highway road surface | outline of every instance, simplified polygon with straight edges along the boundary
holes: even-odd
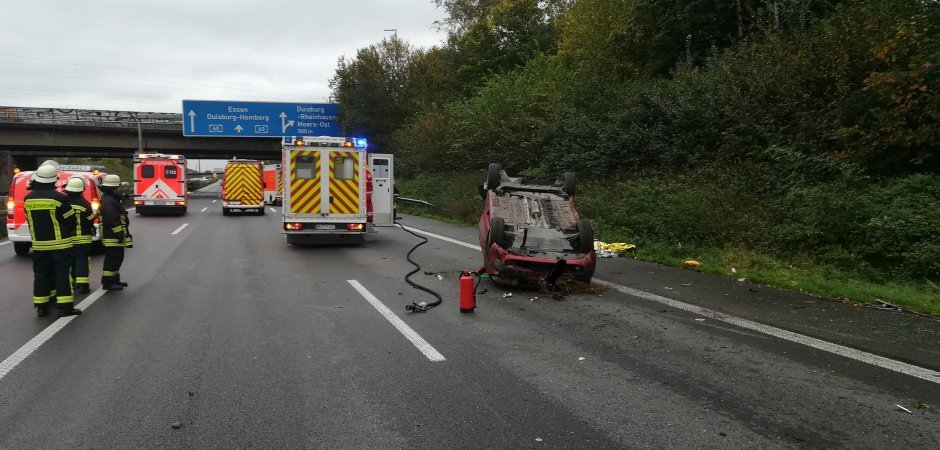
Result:
[[[69,319],[37,318],[31,304],[31,262],[0,243],[0,448],[796,448],[940,448],[940,322],[898,313],[878,311],[626,259],[601,260],[597,277],[608,289],[598,294],[577,294],[558,301],[538,292],[500,288],[484,280],[475,314],[460,314],[457,305],[457,272],[481,265],[472,229],[405,216],[402,223],[426,234],[431,241],[415,254],[424,267],[417,279],[444,294],[444,305],[423,314],[406,314],[405,304],[433,299],[405,284],[405,253],[419,240],[397,228],[383,228],[362,246],[292,247],[280,233],[279,207],[264,215],[222,217],[219,197],[212,187],[194,197],[185,217],[131,217],[136,246],[128,251],[122,274],[130,286],[124,292],[97,292],[102,257],[93,259],[93,293],[82,297],[83,315]]]

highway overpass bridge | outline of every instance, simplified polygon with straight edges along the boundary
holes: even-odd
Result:
[[[233,157],[257,159],[278,159],[280,155],[280,140],[271,138],[227,138],[183,137],[182,132],[182,114],[118,111],[41,108],[0,107],[0,186],[5,185],[14,165],[26,170],[35,168],[36,162],[55,157],[131,157],[140,147],[147,151],[184,155],[188,158],[228,159]]]

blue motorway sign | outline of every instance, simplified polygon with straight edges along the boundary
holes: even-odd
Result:
[[[339,107],[335,104],[295,103],[183,100],[183,136],[220,137],[271,137],[294,136],[343,136],[338,117]]]

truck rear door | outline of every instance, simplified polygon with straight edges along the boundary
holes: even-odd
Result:
[[[332,216],[365,216],[363,196],[361,180],[363,176],[362,169],[361,152],[342,149],[332,149],[328,151],[329,162],[328,171],[326,175],[328,182],[326,194],[328,198],[328,214]]]

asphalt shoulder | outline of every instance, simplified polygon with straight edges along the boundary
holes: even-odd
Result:
[[[881,310],[866,306],[857,306],[840,301],[718,276],[626,258],[599,258],[595,279],[617,284],[779,328],[934,370],[940,370],[940,321],[901,312]],[[477,241],[477,229],[411,216],[402,216],[400,222],[405,225],[475,245]],[[455,251],[474,251],[452,243]],[[648,301],[635,297],[631,297],[635,302]],[[671,312],[667,307],[663,314]]]

